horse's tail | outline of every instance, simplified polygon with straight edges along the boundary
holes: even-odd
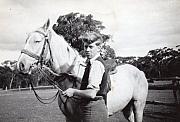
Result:
[[[144,87],[147,91],[148,89],[148,82],[144,72],[142,71],[140,71],[138,79],[140,81],[143,83],[144,83]]]
[[[136,75],[137,75],[136,79],[137,77],[136,81],[137,79],[137,85],[135,89],[136,92],[133,93],[137,95],[134,96],[138,97],[134,99],[141,99],[145,101],[147,97],[148,91],[148,82],[144,72],[139,70]]]
[[[136,74],[135,72],[136,80],[137,81],[135,86],[134,89],[133,97],[132,98],[126,106],[122,111],[126,119],[130,121],[134,121],[135,118],[139,120],[141,120],[143,115],[143,112],[145,105],[148,92],[148,83],[146,78],[144,72],[143,72],[139,70],[137,70]],[[139,117],[141,118],[138,118]]]

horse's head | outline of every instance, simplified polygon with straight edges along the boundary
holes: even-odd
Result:
[[[35,31],[31,32],[28,36],[26,40],[25,46],[23,50],[22,49],[21,54],[17,63],[17,68],[20,72],[25,73],[29,73],[32,66],[36,63],[42,63],[43,59],[44,61],[46,57],[47,59],[47,49],[49,49],[48,47],[51,36],[51,34],[49,30],[48,30],[50,22],[48,18],[48,21],[41,27]]]

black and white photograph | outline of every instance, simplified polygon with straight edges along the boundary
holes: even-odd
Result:
[[[180,120],[180,21],[180,0],[1,0],[0,3],[0,122],[179,122]]]

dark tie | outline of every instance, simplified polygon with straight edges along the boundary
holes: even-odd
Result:
[[[85,61],[87,62],[87,65],[85,69],[83,77],[81,83],[81,87],[80,88],[81,90],[85,90],[87,88],[89,76],[90,70],[91,65],[90,60]]]

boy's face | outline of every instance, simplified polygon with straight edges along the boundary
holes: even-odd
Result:
[[[100,41],[99,42],[98,40],[90,44],[86,43],[85,42],[84,48],[85,46],[85,52],[88,59],[90,59],[96,56],[100,51],[100,43],[99,45]]]

